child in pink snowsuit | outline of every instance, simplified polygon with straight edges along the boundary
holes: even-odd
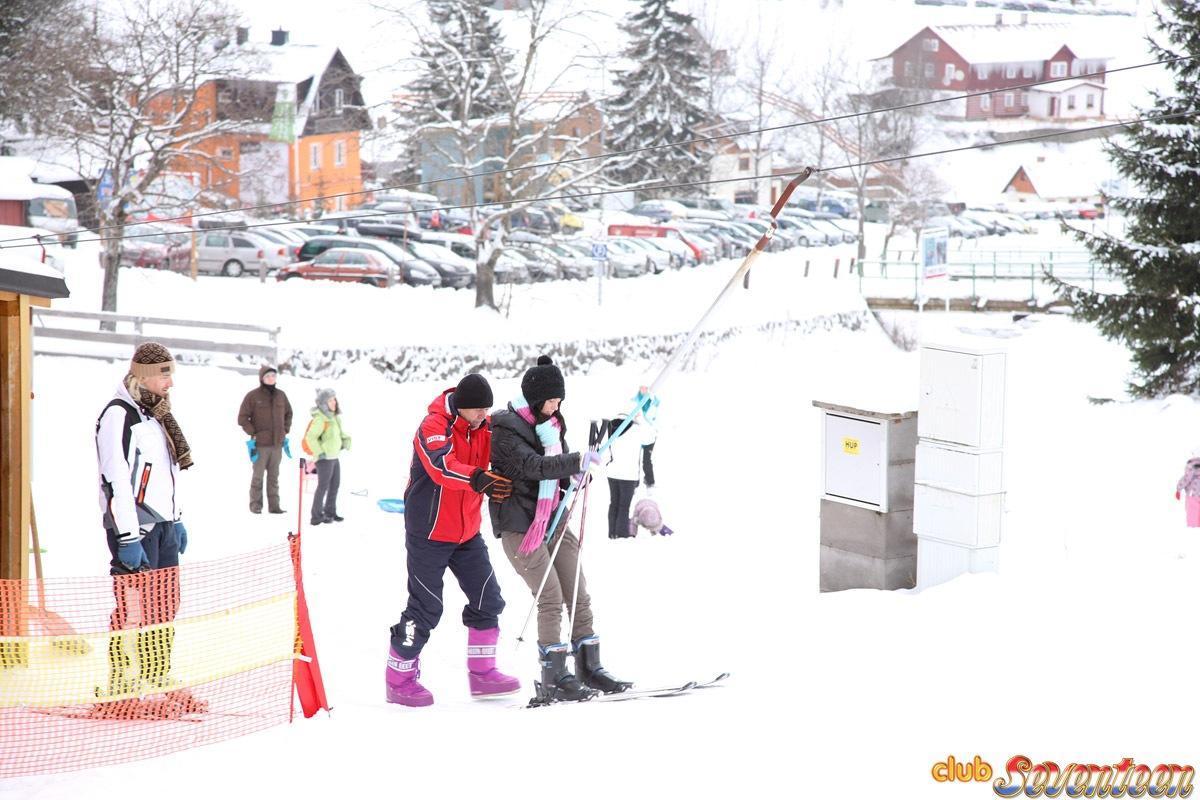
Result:
[[[1183,477],[1178,481],[1175,494],[1177,500],[1181,499],[1181,491],[1185,498],[1186,518],[1188,527],[1200,527],[1200,455],[1194,455],[1186,463]]]

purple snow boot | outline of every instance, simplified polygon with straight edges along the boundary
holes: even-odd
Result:
[[[520,683],[518,679],[500,672],[495,666],[495,656],[499,633],[499,628],[481,629],[468,628],[467,662],[469,671],[468,675],[471,695],[477,697],[489,697],[513,694],[520,690]]]
[[[433,695],[419,683],[419,657],[407,660],[400,657],[394,649],[389,651],[386,674],[386,696],[388,702],[413,707],[431,706],[434,701]]]

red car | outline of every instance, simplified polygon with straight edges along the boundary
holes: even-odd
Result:
[[[370,250],[353,248],[332,248],[321,253],[311,261],[294,263],[278,269],[276,280],[286,280],[295,278],[318,279],[364,283],[380,287],[386,287],[396,282],[398,278],[395,267],[387,258]]]

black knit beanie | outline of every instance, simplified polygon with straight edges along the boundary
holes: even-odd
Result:
[[[490,386],[485,378],[481,374],[473,373],[461,379],[454,392],[454,399],[455,407],[459,409],[490,409],[493,404],[493,394]]]
[[[561,370],[556,366],[548,355],[541,355],[537,361],[537,366],[529,369],[522,378],[521,387],[522,394],[531,408],[538,410],[545,401],[554,398],[565,399],[565,381]]]

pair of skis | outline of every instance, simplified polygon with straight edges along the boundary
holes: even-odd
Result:
[[[553,705],[577,704],[586,702],[591,703],[621,702],[649,698],[672,697],[690,693],[691,691],[716,687],[729,677],[730,673],[724,672],[709,680],[703,681],[691,681],[676,685],[669,685],[646,689],[630,689],[620,693],[594,695],[580,701],[540,700],[541,691],[522,708],[535,708]]]

